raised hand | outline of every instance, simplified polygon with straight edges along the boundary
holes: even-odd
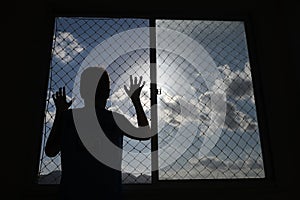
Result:
[[[54,94],[52,96],[53,99],[55,104],[56,110],[56,112],[62,112],[68,109],[71,105],[73,101],[74,100],[72,100],[68,102],[67,103],[66,96],[65,87],[61,88],[61,86],[58,91]]]
[[[129,90],[125,84],[124,87],[125,91],[127,94],[132,100],[134,102],[138,100],[139,100],[141,91],[145,84],[145,82],[144,80],[142,84],[142,77],[141,75],[139,81],[138,81],[136,76],[133,81],[132,75],[130,75],[130,76],[130,83]]]

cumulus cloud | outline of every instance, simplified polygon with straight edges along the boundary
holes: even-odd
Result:
[[[250,65],[248,61],[245,65],[243,70],[238,70],[234,71],[230,69],[231,68],[227,65],[221,66],[218,67],[219,71],[223,74],[224,80],[225,85],[226,83],[226,88],[224,88],[224,90],[227,94],[230,97],[235,99],[236,100],[241,99],[252,98],[253,94],[253,88],[251,76]]]
[[[263,169],[263,162],[261,157],[255,158],[250,157],[246,159],[242,159],[240,158],[234,161],[230,160],[222,160],[214,156],[208,156],[203,158],[191,157],[188,162],[192,165],[192,168],[196,168],[200,166],[200,167],[205,168],[212,170],[222,170],[220,171],[228,170],[249,171],[253,170],[262,171]]]
[[[251,80],[244,79],[238,76],[234,78],[228,86],[228,91],[227,89],[228,95],[234,96],[236,98],[240,98],[249,97],[252,93],[252,84]]]
[[[84,50],[84,48],[80,45],[75,37],[69,32],[64,32],[58,31],[56,36],[55,39],[55,44],[53,54],[57,59],[61,60],[61,62],[66,63],[72,61],[75,56]]]
[[[244,160],[240,159],[239,159],[233,162],[234,161],[230,161],[226,162],[227,165],[229,169],[236,170],[262,170],[264,169],[263,165],[263,161],[261,157],[256,158],[250,157]]]
[[[241,110],[238,109],[235,103],[232,102],[227,100],[225,103],[225,109],[222,107],[215,106],[213,109],[211,106],[211,97],[212,93],[211,91],[203,93],[199,97],[199,106],[202,113],[201,117],[202,116],[205,117],[206,121],[210,119],[210,114],[214,112],[218,112],[220,114],[224,112],[225,119],[224,124],[224,128],[234,131],[240,130],[243,131],[251,131],[256,129],[257,127],[257,122],[253,119],[246,113]],[[217,93],[213,95],[218,95],[218,93]],[[220,94],[220,98],[222,98],[221,96]]]
[[[170,126],[174,127],[183,126],[185,121],[193,121],[198,123],[204,120],[208,120],[207,116],[201,111],[199,106],[198,101],[193,102],[193,100],[187,99],[181,96],[177,95],[172,95],[166,90],[161,92],[163,94],[158,96],[158,103],[159,121],[160,127],[165,127],[164,124],[172,125]],[[112,105],[109,109],[120,113],[125,115],[133,124],[136,124],[136,120],[135,111],[129,98],[125,92],[123,88],[119,88],[115,91],[114,91],[110,98]],[[142,91],[141,98],[141,102],[144,107],[145,112],[150,119],[150,96],[148,91]]]
[[[197,164],[199,165],[199,164],[204,166],[210,169],[214,170],[216,169],[223,170],[227,168],[227,165],[221,160],[216,157],[204,157],[200,159],[199,160]]]
[[[224,128],[234,131],[240,130],[241,131],[252,131],[257,129],[257,124],[256,120],[252,117],[245,111],[239,106],[240,101],[246,101],[248,105],[254,106],[254,98],[251,78],[250,67],[249,63],[246,63],[244,69],[242,70],[233,71],[228,65],[218,67],[221,73],[223,78],[216,79],[211,91],[207,91],[201,94],[198,99],[199,101],[199,106],[202,113],[208,116],[213,112],[217,112],[221,113],[224,112],[224,108],[216,106],[212,108],[211,99],[212,101],[211,95],[220,95],[215,99],[222,99],[223,95],[226,94],[226,108]],[[219,105],[218,103],[214,105]]]
[[[240,158],[235,160],[221,160],[216,157],[212,156],[209,156],[201,158],[196,157],[192,157],[189,159],[189,163],[191,166],[185,168],[190,170],[189,171],[190,174],[195,174],[195,178],[196,176],[211,177],[215,178],[217,174],[219,177],[220,175],[226,178],[235,178],[239,177],[243,178],[248,177],[264,177],[263,164],[261,157],[256,158],[252,157],[245,159]],[[184,166],[181,170],[185,170]],[[198,172],[198,174],[193,172],[193,171]]]
[[[222,74],[222,78],[217,78],[214,83],[211,89],[200,94],[198,98],[195,98],[196,91],[195,87],[192,91],[185,91],[189,93],[189,97],[171,93],[172,92],[167,90],[168,84],[166,81],[167,87],[162,89],[162,94],[158,96],[159,110],[159,124],[167,123],[175,127],[184,126],[184,122],[192,122],[202,127],[211,126],[220,126],[222,122],[221,118],[225,119],[223,128],[235,131],[239,130],[243,131],[251,131],[257,129],[257,122],[246,111],[242,110],[237,101],[241,99],[253,98],[252,84],[249,63],[246,63],[245,68],[238,71],[234,71],[227,65],[221,66],[218,68]],[[130,102],[122,87],[121,89],[116,90],[111,97],[112,102],[114,102],[113,107],[115,111],[119,110],[126,114],[134,121],[137,121],[134,117],[135,112],[134,107],[130,106]],[[145,105],[145,109],[146,113],[150,113],[150,98],[148,93],[141,96],[142,104]],[[211,103],[212,97],[213,96],[215,100],[225,101],[225,105],[217,102]],[[212,118],[210,117],[218,115],[221,117],[215,117],[213,123],[209,123]],[[188,88],[188,82],[184,88]]]
[[[238,159],[240,160],[234,161],[236,162],[230,161],[226,162],[227,165],[229,169],[234,170],[240,170],[247,166],[244,160]]]
[[[181,97],[177,95],[172,96],[166,93],[165,92],[165,96],[164,94],[160,99],[162,103],[164,108],[169,111],[173,114],[176,115],[177,113],[177,115],[181,114],[181,106],[180,101]]]
[[[238,71],[234,71],[227,65],[218,68],[222,73],[223,79],[220,78],[215,80],[212,90],[204,92],[197,97],[197,95],[189,95],[194,98],[189,99],[185,96],[181,96],[163,88],[162,94],[158,96],[159,110],[158,120],[160,135],[166,137],[166,141],[170,137],[175,135],[180,130],[184,130],[179,133],[184,134],[188,131],[193,132],[193,134],[202,134],[209,137],[208,128],[213,126],[217,127],[213,131],[223,128],[225,130],[246,132],[256,130],[257,128],[257,122],[248,114],[237,106],[237,102],[231,100],[241,95],[244,99],[251,95],[252,88],[246,87],[247,91],[241,92],[237,95],[230,92],[234,84],[238,85],[243,83],[251,80],[249,66],[246,65],[244,70]],[[137,121],[134,108],[129,98],[125,92],[123,87],[118,87],[112,94],[110,98],[112,104],[109,109],[120,113],[130,120],[132,124],[137,125]],[[149,120],[151,111],[150,104],[150,96],[149,91],[146,89],[142,91],[141,100],[148,118]],[[212,107],[211,102],[211,97],[213,96],[225,102],[225,109],[217,106]],[[219,113],[221,117],[215,117],[212,123],[212,116]],[[223,98],[227,96],[235,96],[232,98]],[[187,91],[193,93],[197,92],[193,91]],[[223,116],[224,121],[220,120]]]
[[[119,87],[121,88],[118,88],[114,91],[113,92],[110,98],[111,104],[112,104],[108,109],[112,111],[117,112],[125,116],[132,124],[136,126],[138,125],[136,116],[136,112],[132,103],[130,99],[126,93],[123,87]],[[145,112],[148,119],[150,118],[150,98],[148,92],[142,90],[141,95],[141,102],[143,106]]]
[[[124,89],[116,89],[118,90],[114,91],[110,98],[112,101],[123,101],[127,98],[127,94],[126,96]]]
[[[184,125],[184,122],[192,122],[196,124],[208,122],[210,119],[209,115],[208,115],[211,111],[211,109],[202,102],[197,99],[198,98],[192,99],[187,99],[186,97],[177,95],[174,95],[168,94],[166,90],[163,95],[159,96],[159,99],[161,103],[161,111],[162,113],[163,111],[165,120],[167,121],[174,122],[178,124]]]
[[[257,122],[253,120],[250,116],[243,112],[237,109],[235,105],[229,102],[227,102],[225,122],[226,128],[228,128],[233,131],[238,131],[236,130],[245,131],[251,131],[256,129],[257,127]]]
[[[249,68],[238,71],[233,71],[228,65],[219,68],[222,73],[222,78],[216,79],[213,86],[210,90],[199,93],[195,93],[196,90],[186,91],[192,94],[185,96],[178,92],[173,90],[167,90],[167,86],[162,90],[162,94],[158,96],[159,110],[159,127],[160,147],[171,141],[176,137],[189,133],[197,134],[201,133],[208,138],[206,145],[212,148],[216,144],[211,142],[217,130],[223,128],[225,130],[246,132],[257,129],[257,123],[239,104],[239,100],[242,99],[251,103],[252,89],[248,84],[251,80]],[[119,88],[112,94],[111,99],[113,107],[111,108],[122,113],[134,124],[136,124],[136,118],[134,108],[123,88]],[[195,166],[201,167],[205,170],[214,170],[239,169],[245,166],[245,161],[242,160],[231,163],[226,162],[215,157],[205,157],[199,160]],[[145,105],[145,111],[150,113],[150,104],[149,91],[143,93],[141,101]],[[223,102],[226,109],[216,103],[212,104],[212,97]],[[237,90],[234,85],[247,85],[240,88],[243,92],[234,93],[230,90]],[[219,114],[224,118],[224,124],[220,122],[218,117],[210,123],[215,115]],[[212,135],[208,135],[208,127],[217,127],[213,131]],[[228,134],[229,132],[223,130],[222,134]],[[184,89],[188,89],[188,82],[187,84]],[[256,164],[253,167],[257,166],[257,170],[260,166]],[[251,168],[246,163],[247,169]],[[241,173],[241,177],[246,176]],[[235,176],[229,174],[225,176]],[[184,143],[183,140],[178,142]],[[225,125],[221,127],[220,125]]]
[[[251,169],[263,169],[263,162],[261,158],[253,159],[255,158],[248,158],[246,161],[246,165]]]

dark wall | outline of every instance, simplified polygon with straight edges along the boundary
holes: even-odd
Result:
[[[223,182],[217,184],[216,188],[202,185],[204,189],[195,186],[175,191],[169,188],[147,190],[136,195],[132,191],[125,194],[134,199],[147,198],[156,199],[168,195],[170,199],[178,199],[191,197],[217,199],[286,199],[290,199],[293,192],[297,192],[295,183],[297,171],[295,161],[295,155],[297,144],[292,144],[299,132],[296,128],[298,118],[296,111],[296,100],[299,93],[299,66],[296,67],[297,50],[299,46],[299,33],[295,29],[299,24],[296,17],[296,6],[285,2],[267,2],[261,3],[253,1],[231,1],[212,0],[207,2],[197,2],[197,4],[186,2],[172,2],[169,6],[150,1],[141,1],[132,5],[114,2],[103,4],[99,1],[84,1],[84,3],[78,3],[74,1],[46,1],[38,3],[20,3],[14,2],[14,5],[2,7],[8,12],[3,17],[1,31],[4,35],[2,39],[5,44],[4,48],[2,80],[2,104],[4,112],[3,131],[0,133],[6,137],[2,140],[3,146],[1,164],[4,168],[1,174],[2,190],[8,193],[10,199],[55,199],[56,190],[50,187],[40,188],[34,184],[34,178],[38,165],[41,137],[43,115],[50,57],[52,29],[53,25],[52,13],[89,14],[107,16],[168,17],[211,19],[232,19],[246,16],[250,23],[249,32],[250,47],[255,64],[255,77],[259,81],[257,85],[262,102],[260,110],[263,119],[264,141],[266,145],[271,168],[271,178],[263,184],[253,182],[248,186],[239,186],[238,182],[230,186]],[[211,181],[206,183],[212,185]]]

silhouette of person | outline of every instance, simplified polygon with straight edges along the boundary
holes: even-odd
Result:
[[[89,67],[83,71],[80,77],[80,92],[81,96],[84,101],[84,108],[69,109],[73,101],[67,102],[66,97],[65,87],[61,88],[52,96],[56,107],[56,113],[53,125],[48,138],[45,149],[46,156],[54,157],[61,151],[61,161],[62,173],[60,185],[60,195],[62,199],[107,199],[114,200],[121,199],[122,184],[121,173],[121,163],[122,155],[115,151],[107,152],[102,152],[114,160],[119,166],[119,168],[113,168],[101,162],[94,156],[90,153],[80,138],[74,122],[74,112],[81,114],[88,110],[92,110],[96,113],[97,119],[106,137],[115,145],[122,150],[123,144],[123,135],[138,140],[146,140],[150,138],[150,127],[140,100],[140,93],[146,82],[142,82],[142,77],[139,78],[130,76],[130,87],[124,86],[125,91],[132,101],[136,111],[138,127],[135,126],[121,114],[106,109],[105,106],[110,93],[110,80],[108,72],[104,69],[99,67]],[[91,91],[90,87],[93,80],[97,80],[96,92]],[[116,117],[120,121],[125,128],[120,128],[116,121]],[[89,132],[89,127],[84,127],[87,133]],[[138,138],[139,134],[144,136]],[[88,119],[88,116],[83,117]]]

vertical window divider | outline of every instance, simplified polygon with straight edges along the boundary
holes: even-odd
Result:
[[[150,42],[150,78],[151,84],[150,82],[151,114],[151,132],[152,136],[151,141],[151,170],[152,184],[153,184],[157,183],[158,179],[158,134],[157,136],[158,130],[158,122],[157,101],[157,79],[156,46],[156,28],[155,19],[151,18],[150,21],[150,38],[149,36]]]

